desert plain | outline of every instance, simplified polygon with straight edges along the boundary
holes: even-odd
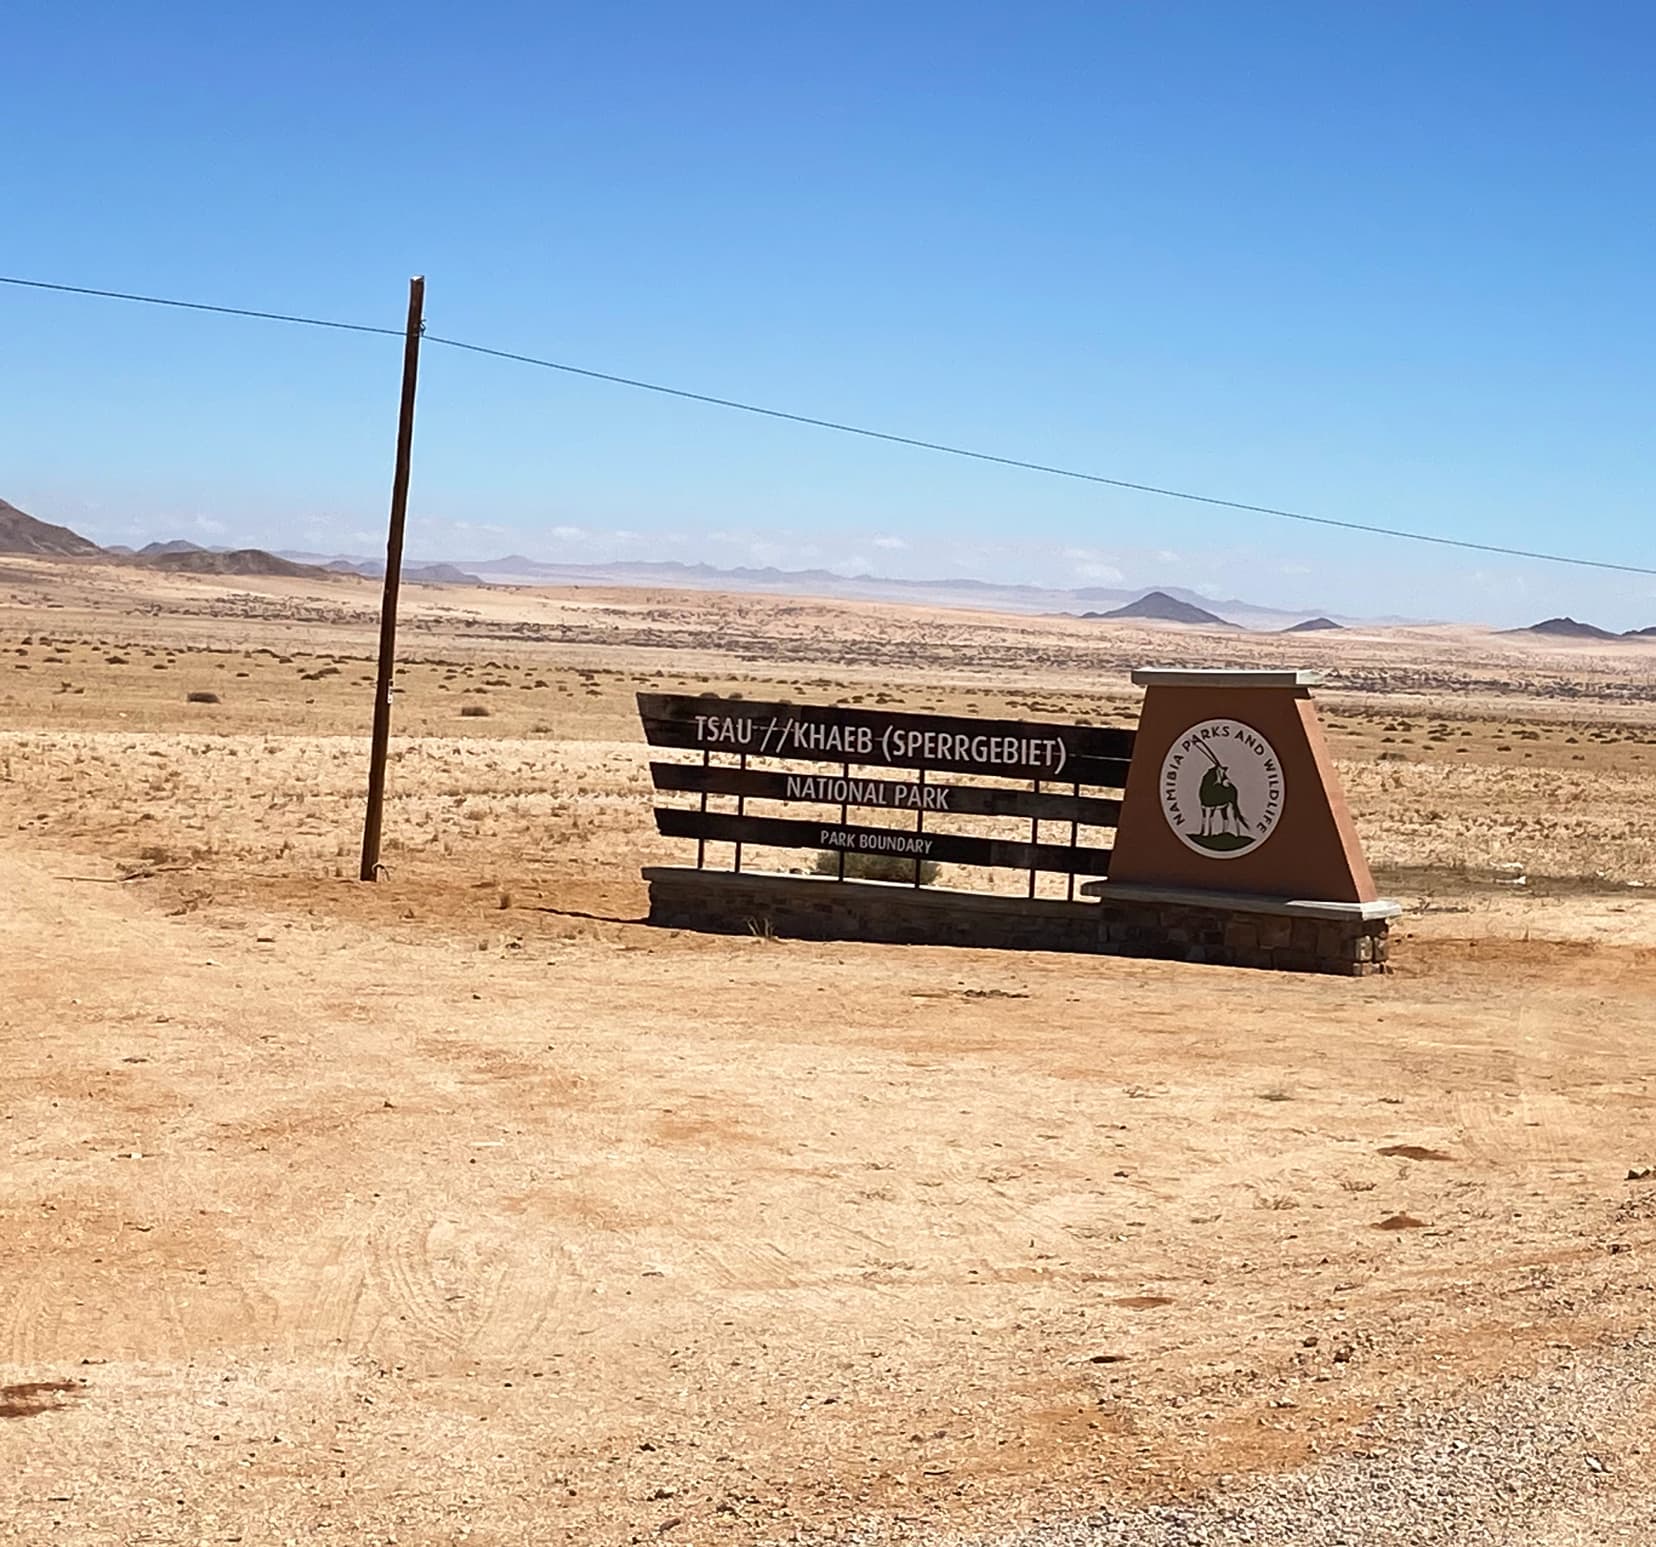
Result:
[[[415,586],[405,590],[382,880],[356,881],[378,595],[370,581],[184,576],[70,560],[0,560],[0,1540],[34,1544],[988,1541],[1386,1458],[1421,1423],[1515,1392],[1582,1388],[1567,1422],[1538,1397],[1535,1464],[1476,1536],[1447,1492],[1436,1535],[1350,1534],[1347,1541],[1656,1541],[1649,1319],[1656,1231],[1651,1033],[1656,1007],[1656,643],[1547,641],[1451,627],[1276,636],[735,595]],[[688,857],[657,833],[633,694],[644,688],[1131,725],[1140,664],[1308,666],[1354,818],[1385,893],[1403,903],[1388,976],[1350,981],[1126,959],[716,936],[649,928],[639,867]]]

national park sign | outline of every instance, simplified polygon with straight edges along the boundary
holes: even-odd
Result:
[[[1378,900],[1310,701],[1310,672],[1148,669],[1133,676],[1147,691],[1137,728],[964,718],[837,705],[755,702],[730,696],[639,694],[639,711],[650,748],[699,754],[698,761],[651,759],[659,836],[695,840],[696,867],[649,866],[650,921],[669,927],[796,937],[1085,951],[1337,973],[1384,970],[1388,922],[1397,906]],[[819,851],[814,869],[743,867],[747,847]],[[1009,869],[1027,873],[1018,898],[979,872]],[[1063,875],[1062,888],[1037,888],[1040,873]],[[935,885],[937,863],[954,867]]]

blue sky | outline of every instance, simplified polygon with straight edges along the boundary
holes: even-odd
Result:
[[[1656,231],[1647,209],[1656,165],[1655,12],[1635,4],[831,4],[72,6],[17,0],[0,20],[8,86],[0,169],[4,273],[400,326],[409,273],[427,274],[430,331],[696,389],[1155,484],[1486,541],[1653,564]],[[669,558],[1077,583],[1178,583],[1273,604],[1516,622],[1567,610],[1619,627],[1656,623],[1656,583],[1325,532],[862,442],[431,348],[422,373],[411,548],[430,557]],[[382,547],[399,361],[398,343],[0,288],[0,496],[109,542],[164,536],[360,552]]]

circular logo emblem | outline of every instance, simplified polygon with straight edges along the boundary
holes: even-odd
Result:
[[[1159,795],[1166,820],[1184,845],[1213,859],[1235,859],[1260,847],[1272,834],[1283,810],[1284,782],[1280,763],[1272,746],[1259,732],[1236,720],[1214,719],[1197,723],[1175,739],[1162,764]]]

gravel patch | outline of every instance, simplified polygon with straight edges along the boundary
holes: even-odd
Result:
[[[988,1537],[906,1531],[901,1539],[969,1547],[1384,1547],[1562,1547],[1611,1542],[1656,1543],[1656,1494],[1643,1474],[1648,1427],[1643,1410],[1656,1392],[1656,1338],[1645,1336],[1539,1376],[1506,1380],[1482,1389],[1456,1409],[1391,1408],[1354,1433],[1369,1449],[1272,1477],[1224,1480],[1213,1491],[1191,1501],[1092,1514]],[[878,1532],[846,1539],[869,1546],[895,1537]]]
[[[1467,1547],[1538,1541],[1540,1531],[1561,1514],[1573,1520],[1590,1511],[1620,1465],[1605,1440],[1607,1431],[1642,1405],[1656,1382],[1656,1345],[1642,1339],[1606,1357],[1584,1360],[1541,1377],[1503,1381],[1456,1410],[1387,1412],[1356,1433],[1372,1447],[1367,1455],[1336,1458],[1293,1473],[1224,1486],[1198,1501],[1046,1525],[996,1542],[996,1547],[1227,1547],[1233,1544],[1292,1544],[1296,1547],[1387,1547],[1397,1544]]]

